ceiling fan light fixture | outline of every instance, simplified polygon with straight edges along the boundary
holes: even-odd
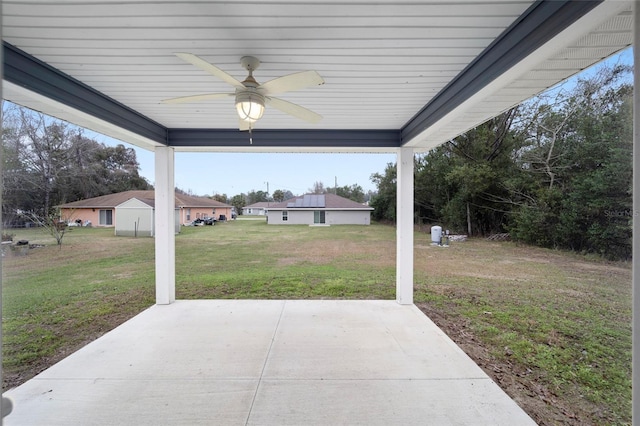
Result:
[[[242,57],[240,63],[249,73],[244,81],[240,81],[220,68],[191,53],[175,53],[179,58],[199,68],[235,88],[234,93],[209,93],[166,99],[160,102],[168,104],[198,102],[234,96],[237,113],[240,119],[239,129],[248,129],[251,133],[252,125],[264,115],[265,104],[291,116],[313,124],[317,123],[322,119],[321,115],[294,103],[272,96],[279,94],[300,90],[324,84],[322,77],[315,71],[305,71],[293,73],[272,79],[263,84],[258,83],[252,73],[259,67],[260,62],[257,58],[250,56]]]
[[[236,94],[236,98],[235,102],[238,115],[241,120],[251,123],[258,121],[263,115],[265,107],[265,101],[264,96],[256,92],[250,91],[243,91]]]

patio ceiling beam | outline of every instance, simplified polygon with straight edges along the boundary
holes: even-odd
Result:
[[[417,114],[401,128],[401,140],[404,145],[441,119],[479,91],[533,52],[552,39],[562,31],[601,3],[604,0],[587,0],[583,1],[560,0],[556,1],[542,1],[534,3],[526,12],[497,38],[455,78],[446,86]]]
[[[400,144],[400,130],[282,130],[260,129],[252,131],[252,143],[250,144],[248,131],[240,131],[236,129],[168,129],[168,145],[178,148],[185,147],[225,147],[246,148],[251,145],[257,149],[262,147],[279,148],[349,148],[364,149],[368,148],[392,151],[398,148]]]
[[[8,43],[4,42],[2,51],[4,64],[4,79],[16,85],[85,113],[156,142],[167,145],[167,128],[139,113],[43,62]]]

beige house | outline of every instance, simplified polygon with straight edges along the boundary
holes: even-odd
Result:
[[[62,220],[72,223],[79,220],[83,224],[90,222],[92,226],[107,227],[114,227],[116,223],[116,207],[134,198],[154,202],[155,198],[155,190],[133,190],[87,199],[65,204],[59,206]],[[181,194],[175,194],[175,207],[178,212],[178,220],[180,225],[187,225],[197,219],[213,218],[218,219],[222,216],[228,219],[232,217],[232,206],[204,197],[198,197]]]
[[[267,209],[267,223],[278,225],[314,225],[318,226],[327,225],[370,225],[370,218],[373,208],[333,194],[307,194],[280,203],[274,204]]]

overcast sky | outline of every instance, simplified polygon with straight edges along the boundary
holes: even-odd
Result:
[[[277,154],[263,153],[184,153],[180,152],[175,154],[175,185],[184,190],[191,190],[194,194],[201,195],[225,194],[230,197],[237,194],[258,190],[267,191],[267,185],[270,193],[278,189],[291,191],[295,195],[305,194],[318,180],[328,187],[334,187],[336,179],[338,186],[358,184],[366,191],[377,189],[370,179],[371,174],[378,172],[383,173],[387,164],[396,162],[396,154],[304,154],[282,153]],[[153,170],[153,155],[144,154],[148,159],[139,158],[143,175],[149,179],[146,173],[147,168]],[[141,165],[143,161],[149,163],[149,168]]]

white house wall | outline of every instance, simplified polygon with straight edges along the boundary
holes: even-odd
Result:
[[[118,207],[115,209],[116,213],[116,221],[115,234],[118,236],[130,236],[149,237],[153,236],[153,209],[148,206],[144,207]]]
[[[143,236],[147,237],[153,235],[153,222],[151,218],[153,215],[153,208],[148,204],[136,198],[132,198],[114,207],[115,219],[115,236]]]
[[[128,236],[153,237],[155,228],[155,218],[154,209],[148,206],[145,205],[141,206],[118,206],[115,210],[115,236]],[[178,208],[175,210],[174,223],[175,233],[178,234],[181,228]]]
[[[306,225],[313,224],[314,220],[314,211],[288,211],[288,220],[282,222],[282,224],[297,225]],[[280,218],[282,221],[282,214],[280,214]]]
[[[265,209],[261,208],[243,208],[243,215],[248,216],[264,216],[266,212],[265,213]]]
[[[332,225],[335,224],[362,225],[370,225],[370,216],[371,216],[369,211],[327,211],[325,214],[325,222]]]
[[[179,234],[181,230],[180,213],[179,209],[176,209],[175,212],[175,220],[174,224],[175,228],[175,234]],[[155,216],[154,219],[155,221]]]
[[[352,210],[325,210],[325,224],[330,225],[370,225],[370,211]],[[268,224],[283,225],[314,225],[314,212],[317,210],[288,210],[288,217],[285,222],[282,218],[282,210],[271,210],[268,216]]]

